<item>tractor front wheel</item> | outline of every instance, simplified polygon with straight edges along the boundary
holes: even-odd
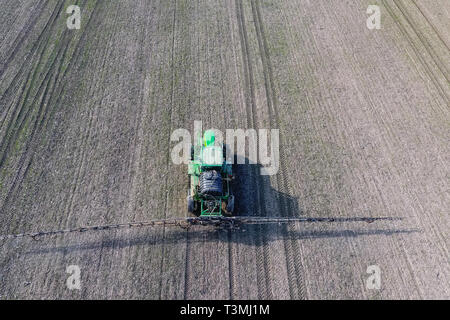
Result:
[[[191,197],[193,196],[188,196],[187,199],[187,204],[188,212],[192,214],[196,213],[195,212],[195,202],[193,198]]]
[[[229,195],[228,202],[226,208],[226,210],[229,215],[233,215],[234,209],[234,197],[232,194],[230,197]]]

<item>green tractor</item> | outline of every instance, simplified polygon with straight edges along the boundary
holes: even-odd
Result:
[[[234,209],[234,197],[231,190],[231,180],[233,179],[232,164],[226,161],[226,145],[218,146],[215,145],[215,135],[213,130],[206,130],[203,137],[199,137],[197,143],[191,147],[191,160],[188,166],[189,189],[187,200],[188,212],[197,216],[204,217],[213,217],[232,216]]]

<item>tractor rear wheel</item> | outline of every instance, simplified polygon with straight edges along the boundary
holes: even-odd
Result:
[[[225,162],[227,158],[227,149],[226,144],[223,144],[223,148],[222,146],[223,152],[223,158]]]
[[[199,216],[198,204],[193,198],[193,192],[191,182],[191,177],[192,176],[188,175],[188,189],[187,204],[187,208],[189,213],[194,215],[195,216]]]
[[[193,196],[188,196],[187,199],[187,204],[188,212],[192,214],[195,214],[195,202],[193,198],[191,197]]]
[[[226,208],[226,210],[229,215],[233,215],[234,209],[234,196],[232,195],[230,195],[228,201]]]

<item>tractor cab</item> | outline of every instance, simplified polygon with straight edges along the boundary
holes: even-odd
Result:
[[[210,168],[215,167],[221,167],[224,162],[223,152],[223,148],[215,145],[215,136],[214,131],[210,130],[206,130],[204,135],[203,140],[202,146],[200,154],[200,158],[202,161],[202,167]]]
[[[188,167],[189,184],[188,201],[188,211],[196,215],[203,216],[214,216],[231,215],[234,209],[234,198],[231,193],[231,189],[230,182],[232,178],[232,165],[226,162],[226,149],[225,145],[220,146],[216,145],[214,130],[206,130],[202,138],[199,138],[197,144],[191,148],[191,160]]]

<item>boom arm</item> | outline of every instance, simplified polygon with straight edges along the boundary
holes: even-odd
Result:
[[[45,231],[6,235],[0,236],[0,241],[3,240],[29,237],[34,238],[45,236],[58,235],[70,233],[93,231],[108,230],[143,227],[153,227],[157,226],[168,227],[177,227],[188,228],[195,225],[206,226],[211,226],[228,229],[237,229],[243,225],[272,224],[285,224],[305,222],[313,223],[314,222],[324,222],[328,223],[337,222],[363,222],[370,223],[382,220],[400,220],[400,218],[386,217],[373,218],[367,217],[342,218],[324,217],[320,218],[304,217],[268,217],[246,216],[227,217],[219,216],[213,216],[209,217],[192,217],[154,220],[117,224],[90,226],[50,231]]]

